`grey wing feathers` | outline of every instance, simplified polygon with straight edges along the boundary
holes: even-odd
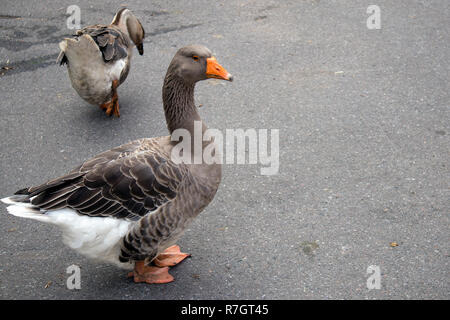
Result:
[[[128,36],[124,35],[118,27],[103,25],[92,25],[94,26],[89,26],[77,31],[75,38],[80,40],[85,35],[90,36],[97,46],[101,53],[103,60],[105,63],[117,61],[128,56],[127,48],[131,45]],[[69,63],[65,50],[61,50],[56,62],[61,65]]]
[[[101,154],[87,161],[68,174],[57,179],[52,180],[43,185],[18,191],[19,194],[28,194],[33,205],[45,210],[53,210],[69,207],[81,214],[92,216],[111,216],[136,220],[176,197],[178,187],[187,172],[186,167],[175,164],[164,155],[154,151],[138,151],[140,143],[132,142]]]
[[[84,34],[91,36],[98,46],[102,54],[103,58],[105,62],[116,61],[120,59],[124,58],[128,56],[127,49],[130,44],[130,40],[122,32],[118,27],[102,25],[95,25],[93,26],[85,27],[77,32],[77,35],[80,36]]]

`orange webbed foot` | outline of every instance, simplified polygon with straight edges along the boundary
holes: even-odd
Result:
[[[185,258],[190,257],[190,254],[180,252],[180,247],[177,245],[173,245],[165,250],[165,251],[159,254],[153,261],[154,264],[159,267],[171,267],[176,265],[185,259]]]
[[[110,101],[108,102],[103,104],[99,106],[102,110],[106,112],[111,109],[112,105],[112,101]]]
[[[133,277],[135,282],[145,282],[150,284],[157,283],[163,284],[164,283],[168,283],[174,281],[173,276],[169,274],[169,267],[173,267],[185,259],[185,258],[190,257],[190,254],[182,253],[178,245],[173,245],[157,256],[152,262],[155,265],[149,266],[145,265],[145,261],[136,261],[134,270],[128,274],[128,277]]]
[[[168,272],[169,268],[167,267],[147,266],[144,263],[144,261],[136,261],[134,270],[128,274],[128,277],[133,277],[135,283],[144,282],[151,284],[161,284],[168,283],[174,281],[174,278]]]

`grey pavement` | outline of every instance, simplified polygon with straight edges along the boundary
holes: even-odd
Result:
[[[125,2],[141,20],[147,33],[144,57],[135,53],[129,78],[119,89],[121,118],[107,118],[100,109],[84,102],[71,87],[66,68],[55,65],[59,40],[73,32],[66,27],[66,8],[74,3],[81,8],[81,24],[109,23],[122,1],[2,1],[0,12],[0,197],[8,196],[19,189],[62,175],[89,157],[130,140],[167,134],[161,100],[161,85],[168,64],[178,48],[194,42],[208,46],[236,80],[232,83],[210,80],[197,84],[196,97],[202,117],[210,127],[221,129],[279,129],[279,173],[271,176],[260,175],[261,164],[224,165],[222,184],[214,200],[190,226],[178,244],[193,256],[171,270],[177,281],[166,285],[134,284],[122,269],[89,261],[63,245],[58,228],[10,216],[2,203],[0,210],[0,299],[449,299],[449,208],[450,104],[449,87],[450,1],[327,1],[323,0],[131,1]],[[66,268],[73,264],[81,267],[81,290],[68,290]],[[371,30],[366,27],[368,5],[375,4],[381,8],[381,29]],[[381,289],[367,289],[368,266],[379,266]]]

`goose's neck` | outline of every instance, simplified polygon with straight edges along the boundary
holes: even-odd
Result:
[[[112,25],[116,25],[122,32],[129,36],[130,36],[129,31],[127,25],[128,13],[126,9],[124,10],[120,10],[114,17],[112,22],[111,23]]]
[[[195,83],[187,83],[175,75],[167,74],[165,78],[162,93],[163,91],[163,103],[167,126],[171,135],[175,129],[187,129],[192,135],[194,132],[194,121],[202,121],[195,106],[194,99],[194,91]],[[206,129],[204,123],[202,132]]]
[[[136,19],[127,8],[124,10],[120,10],[115,16],[111,24],[117,26],[122,32],[123,33],[128,36],[128,39],[132,41],[136,44],[135,39],[135,37],[133,37],[132,32],[134,32],[137,30],[130,29],[129,24],[129,20]],[[129,44],[126,45],[129,46]]]

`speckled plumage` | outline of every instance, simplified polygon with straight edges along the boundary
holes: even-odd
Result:
[[[149,264],[160,253],[173,244],[182,234],[186,227],[213,199],[219,186],[221,178],[221,164],[199,164],[175,163],[171,158],[171,152],[177,142],[171,140],[171,136],[139,139],[104,152],[84,162],[67,174],[37,186],[20,190],[13,196],[1,200],[10,205],[7,210],[14,215],[59,225],[62,229],[66,244],[91,258],[113,263],[126,268],[132,266],[133,262],[144,260]],[[194,81],[177,71],[189,69],[186,57],[182,57],[183,51],[179,51],[169,67],[163,87],[163,100],[167,123],[170,133],[180,128],[193,132],[194,121],[201,121],[194,104],[194,90],[195,82],[206,79],[204,65],[194,64],[194,70],[191,74],[198,74]],[[203,142],[203,150],[215,141]],[[202,131],[206,131],[206,125],[202,122]],[[208,50],[205,55],[205,59],[211,55]]]
[[[186,226],[213,198],[220,182],[220,165],[205,169],[197,165],[174,164],[170,159],[170,151],[172,147],[169,136],[156,138],[136,140],[100,154],[86,161],[81,165],[62,177],[51,180],[42,185],[21,190],[17,193],[25,196],[20,201],[29,203],[40,212],[47,212],[68,208],[75,210],[78,214],[96,217],[111,217],[133,221],[132,228],[123,239],[120,254],[120,262],[146,259],[150,261],[160,252],[176,241]],[[195,174],[201,169],[209,172],[207,176]]]

